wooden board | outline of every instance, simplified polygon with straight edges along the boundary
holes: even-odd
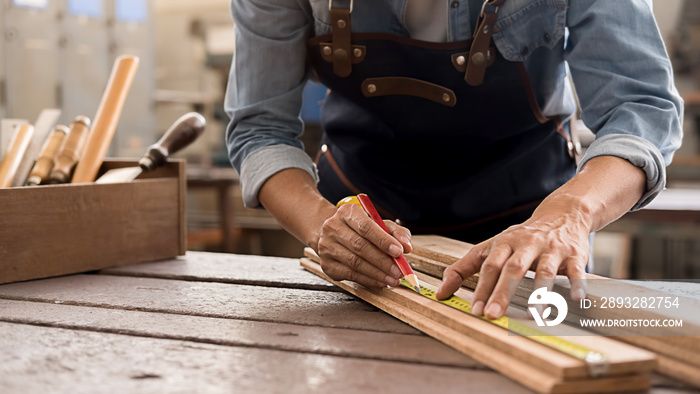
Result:
[[[222,253],[190,252],[184,257],[149,263],[119,267],[100,271],[100,274],[182,280],[226,283],[273,287],[299,288],[332,291],[340,291],[337,287],[299,267],[298,259],[227,254]]]
[[[700,381],[695,377],[700,376],[700,336],[635,336],[629,335],[614,338],[621,341],[655,352],[660,360],[656,371],[700,388]],[[419,270],[425,270],[435,276],[440,275],[446,266],[453,263],[471,248],[470,244],[437,236],[415,236],[412,241],[415,251],[405,257]],[[696,315],[680,314],[676,311],[648,310],[641,313],[635,311],[635,318],[663,319],[668,318],[681,318],[685,327],[693,327],[700,332],[700,316]],[[626,295],[669,295],[648,288],[617,281],[615,283]],[[601,313],[599,309],[593,309],[591,313],[579,315],[573,313],[576,309],[569,308],[571,318],[625,318],[627,312],[611,310],[607,313]],[[533,289],[532,280],[523,280],[513,302],[521,306],[527,306],[527,297]],[[473,290],[478,280],[478,275],[464,281],[462,285]],[[588,279],[595,279],[598,286],[604,286],[604,281],[613,280],[588,273]],[[696,305],[695,309],[700,309],[698,300],[686,298],[680,298],[685,305]],[[588,299],[600,299],[596,295],[596,286],[591,286],[589,281]],[[559,289],[562,294],[568,294],[564,289]]]
[[[526,389],[490,371],[451,367],[304,353],[242,346],[226,346],[186,341],[32,326],[22,324],[0,323],[0,388],[7,393],[83,392],[96,393],[222,392],[231,393],[401,393],[416,392],[419,387],[429,387],[437,392],[455,392],[461,384],[476,392],[489,392],[528,393]]]
[[[282,350],[291,352],[310,353],[391,361],[481,369],[486,367],[449,347],[434,340],[428,336],[312,326],[283,323],[255,321],[136,311],[108,308],[99,308],[49,303],[6,300],[0,300],[0,321],[49,327],[120,334],[134,336],[182,340],[228,346],[243,346]]]
[[[117,184],[50,185],[33,187],[12,188],[0,190],[0,205],[3,209],[0,230],[0,283],[5,283],[74,273],[121,265],[174,257],[185,252],[184,180],[184,161],[174,161],[149,176],[157,178]],[[105,168],[124,166],[136,162],[115,162]]]
[[[217,283],[194,282],[98,275],[75,275],[0,286],[0,299],[7,299],[56,303],[202,316],[208,317],[231,318],[330,327],[335,327],[410,334],[419,334],[417,330],[383,314],[378,314],[376,308],[343,293],[312,290],[277,288]]]
[[[622,390],[641,390],[649,387],[649,378],[642,374],[625,375],[595,379],[580,379],[580,371],[586,372],[585,365],[580,361],[569,357],[559,358],[557,354],[547,352],[552,350],[522,337],[510,336],[506,331],[487,322],[466,316],[461,312],[427,299],[409,290],[401,288],[390,288],[375,290],[370,290],[351,282],[341,282],[333,281],[322,272],[319,264],[304,257],[301,262],[305,268],[342,288],[421,330],[532,389],[541,392],[584,392],[599,391],[616,392]],[[653,358],[643,358],[644,352],[637,352],[640,357],[636,362],[640,372],[653,366]],[[528,351],[529,359],[512,356],[520,354]],[[539,368],[548,363],[551,369]],[[618,373],[629,373],[622,368]],[[631,347],[630,352],[636,351]]]

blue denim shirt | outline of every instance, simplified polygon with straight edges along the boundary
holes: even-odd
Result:
[[[544,115],[568,119],[575,110],[575,102],[568,76],[570,72],[578,97],[583,122],[597,135],[579,165],[579,170],[590,158],[606,155],[621,157],[645,171],[647,179],[646,192],[633,209],[639,209],[652,200],[665,187],[665,169],[682,140],[682,101],[675,89],[671,65],[651,9],[651,1],[643,0],[509,0],[500,8],[493,38],[500,53],[508,60],[523,62]],[[299,138],[304,127],[300,117],[302,91],[309,74],[306,62],[306,40],[312,36],[330,33],[329,0],[231,0],[231,7],[235,24],[236,48],[224,106],[231,119],[226,136],[231,163],[240,172],[244,203],[249,207],[257,207],[259,190],[269,177],[284,169],[297,168],[304,170],[317,180],[314,163],[304,152]],[[406,0],[355,0],[351,26],[355,32],[386,32],[408,36],[405,21]],[[455,41],[470,39],[482,1],[478,0],[455,0],[448,3],[448,40]]]

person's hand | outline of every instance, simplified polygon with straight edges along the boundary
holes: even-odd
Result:
[[[392,235],[388,234],[366,214],[362,207],[354,204],[347,204],[339,207],[334,215],[327,219],[323,224],[318,244],[318,253],[321,259],[321,267],[328,276],[335,280],[349,280],[370,287],[398,286],[402,274],[392,258],[400,256],[411,251],[410,234],[409,230],[391,221],[384,221]]]
[[[529,220],[519,225],[512,226],[496,236],[475,246],[463,257],[444,271],[443,282],[436,295],[438,299],[447,298],[459,288],[464,280],[480,271],[471,311],[477,315],[485,314],[488,318],[493,319],[503,316],[517,286],[511,286],[509,295],[509,279],[521,280],[529,269],[535,270],[535,289],[544,286],[551,290],[555,276],[559,274],[566,274],[571,281],[571,297],[576,301],[585,298],[585,268],[588,262],[589,245],[588,238],[590,226],[586,217],[582,212],[570,206],[564,201],[555,200],[540,206]]]

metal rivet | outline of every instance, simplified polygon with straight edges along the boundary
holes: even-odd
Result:
[[[323,54],[327,55],[331,55],[332,51],[332,48],[329,46],[324,46],[323,49]]]
[[[543,37],[544,41],[547,43],[549,43],[551,40],[551,36],[547,33],[545,33]]]
[[[345,21],[341,19],[342,20],[338,20],[337,26],[340,28],[344,28],[346,27],[346,23]]]
[[[375,93],[377,89],[375,84],[369,84],[367,87],[368,92],[371,93]]]
[[[321,147],[321,151],[324,153],[326,153],[328,150],[328,148],[326,144],[323,144]]]
[[[346,50],[342,49],[338,49],[334,51],[333,55],[334,59],[341,61],[346,61],[348,58],[348,53]]]
[[[362,50],[358,48],[354,48],[356,49],[353,49],[353,55],[356,57],[361,57],[362,55]]]
[[[464,56],[461,55],[456,58],[456,63],[459,65],[464,65],[466,60]]]
[[[485,57],[484,53],[480,52],[476,52],[471,58],[471,62],[476,66],[480,67],[484,65],[485,63]]]
[[[444,93],[442,97],[443,101],[445,102],[449,102],[450,100],[450,96],[446,93]]]
[[[459,7],[459,1],[454,1],[451,3],[451,7],[453,8],[455,8]]]
[[[483,33],[486,34],[488,34],[490,29],[490,26],[489,25],[485,25],[483,29]]]

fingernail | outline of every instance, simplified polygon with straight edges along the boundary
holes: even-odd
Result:
[[[399,257],[402,255],[403,251],[403,249],[399,246],[392,244],[389,248],[389,252],[391,256],[395,257]]]
[[[406,236],[402,236],[401,235],[400,240],[403,244],[409,245],[408,246],[412,247],[410,240],[410,238]]]
[[[501,316],[502,311],[502,307],[498,304],[496,303],[492,303],[486,308],[485,315],[491,319],[495,319]]]
[[[473,314],[478,316],[483,315],[483,311],[484,303],[483,301],[477,301],[473,304],[472,308],[472,312]]]
[[[582,300],[586,298],[585,290],[581,288],[575,290],[573,295],[572,297],[574,301],[578,301]]]
[[[397,279],[399,279],[403,276],[398,266],[394,264],[395,265],[392,265],[390,270],[391,276],[392,276]]]
[[[391,276],[387,275],[385,279],[385,282],[391,287],[395,287],[399,285],[399,280]]]

